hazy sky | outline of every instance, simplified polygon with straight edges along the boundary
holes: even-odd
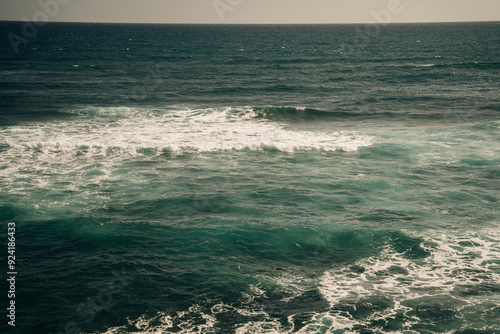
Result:
[[[500,0],[0,0],[0,20],[20,20],[41,21],[47,19],[51,21],[110,22],[173,23],[366,23],[376,21],[396,23],[403,22],[485,21],[500,21]]]

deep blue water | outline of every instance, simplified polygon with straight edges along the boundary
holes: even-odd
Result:
[[[499,225],[500,173],[500,23],[424,24],[389,25],[243,26],[79,24],[49,23],[18,45],[12,45],[8,36],[24,36],[22,23],[0,21],[0,205],[2,268],[7,277],[7,225],[16,223],[16,328],[7,325],[6,310],[0,328],[5,333],[416,333],[500,333],[500,244]],[[2,310],[8,307],[6,279],[1,279]]]

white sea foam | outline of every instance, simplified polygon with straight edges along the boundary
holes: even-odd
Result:
[[[500,236],[497,231],[491,231],[481,235],[473,233],[457,236],[439,235],[426,238],[421,247],[427,250],[431,255],[425,259],[413,260],[405,258],[403,254],[397,252],[389,246],[379,255],[358,261],[356,265],[364,270],[360,273],[349,268],[335,269],[325,272],[320,281],[320,291],[329,303],[332,310],[322,316],[332,320],[336,325],[330,328],[351,330],[354,325],[368,324],[374,320],[394,317],[399,313],[406,312],[423,303],[433,303],[444,309],[462,310],[467,307],[473,307],[490,302],[494,305],[499,302],[497,294],[464,295],[460,293],[465,289],[473,289],[482,285],[497,284],[500,280]],[[364,321],[355,320],[345,311],[332,311],[340,306],[351,305],[355,309],[358,303],[368,303],[379,298],[389,298],[393,304],[387,309],[375,311]],[[402,328],[409,330],[414,321],[410,320]]]
[[[2,130],[1,136],[8,145],[20,152],[24,151],[42,153],[77,153],[81,155],[109,155],[113,152],[118,152],[123,155],[133,156],[142,153],[144,149],[160,154],[166,151],[181,151],[192,150],[200,152],[209,152],[246,149],[255,150],[272,149],[288,152],[304,150],[335,151],[356,151],[359,147],[370,145],[373,141],[372,137],[345,132],[320,133],[308,131],[294,131],[286,129],[284,124],[261,119],[257,121],[253,112],[246,110],[236,111],[230,108],[220,109],[155,111],[126,108],[99,108],[95,109],[73,111],[83,116],[75,119],[28,125]]]
[[[0,152],[0,177],[10,177],[24,173],[69,175],[86,165],[98,162],[104,165],[101,170],[106,173],[110,171],[109,167],[131,159],[152,160],[158,157],[174,156],[188,152],[205,153],[239,150],[273,150],[289,152],[314,150],[323,151],[354,151],[363,146],[372,145],[373,137],[347,132],[330,132],[294,131],[286,128],[286,124],[262,119],[255,119],[255,114],[248,108],[198,109],[151,110],[120,107],[122,108],[90,108],[73,110],[79,117],[68,119],[31,123],[0,129],[0,141],[9,147]]]

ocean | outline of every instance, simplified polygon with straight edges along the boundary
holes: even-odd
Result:
[[[317,333],[500,334],[500,23],[395,24],[387,25],[169,25],[49,23],[34,29],[21,22],[0,22],[0,190],[2,333],[106,333]],[[13,324],[11,303],[15,305]]]

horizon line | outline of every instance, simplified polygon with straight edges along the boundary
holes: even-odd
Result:
[[[472,23],[496,23],[500,24],[500,20],[491,20],[451,21],[426,21],[404,22],[390,22],[386,23],[374,22],[345,22],[331,23],[333,22],[325,23],[251,23],[235,23],[213,22],[200,23],[186,22],[178,22],[174,23],[162,22],[119,22],[87,21],[40,21],[18,20],[6,20],[0,19],[0,22],[22,23],[25,22],[49,24],[52,23],[99,24],[129,24],[166,25],[229,25],[227,26],[236,25],[313,25],[394,25],[417,24],[449,24]]]

